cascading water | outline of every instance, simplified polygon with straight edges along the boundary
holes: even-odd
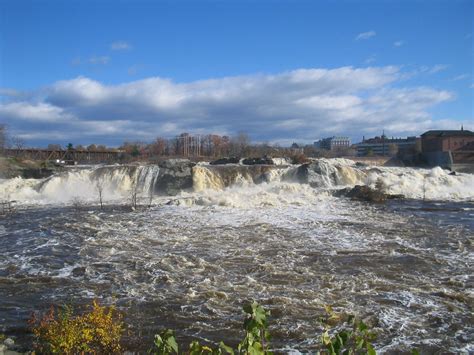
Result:
[[[234,344],[241,335],[241,322],[234,317],[245,300],[255,299],[271,310],[270,327],[276,352],[316,353],[321,329],[316,319],[323,315],[324,305],[331,304],[338,311],[354,313],[380,327],[375,349],[383,353],[407,353],[417,347],[421,353],[470,353],[474,351],[474,329],[472,325],[472,310],[473,222],[474,176],[467,174],[451,175],[445,170],[359,166],[348,160],[321,159],[306,165],[250,166],[238,165],[212,166],[180,161],[164,163],[159,166],[109,166],[70,170],[44,180],[13,179],[0,181],[0,197],[33,205],[0,219],[0,332],[27,334],[27,321],[33,311],[45,311],[51,303],[88,303],[97,298],[105,304],[114,302],[126,314],[130,333],[145,337],[129,350],[146,352],[159,329],[171,328],[186,341],[197,338]],[[363,183],[414,199],[392,200],[381,206],[334,197],[331,190]],[[155,197],[156,205],[131,211],[117,204],[129,203],[129,192],[135,185],[143,197],[153,192],[177,191],[177,195]],[[97,184],[102,184],[108,205],[103,210],[97,207]],[[78,197],[89,203],[81,208],[71,208],[67,203]],[[25,336],[24,342],[28,351],[31,340]]]
[[[147,195],[155,189],[155,185],[160,171],[158,166],[150,165],[142,166],[104,166],[100,167],[72,169],[41,180],[15,178],[0,183],[0,198],[15,200],[28,203],[65,203],[73,201],[89,202],[96,201],[98,196],[98,186],[102,187],[104,200],[119,201],[129,196],[131,190],[136,186],[140,194]]]
[[[180,194],[181,185],[197,193],[209,190],[221,190],[231,187],[247,187],[262,183],[303,183],[320,190],[336,189],[356,185],[368,185],[372,187],[383,188],[385,192],[392,194],[401,194],[409,198],[422,199],[469,200],[474,198],[474,174],[462,174],[452,175],[448,172],[439,168],[425,169],[357,166],[351,161],[344,159],[319,159],[309,164],[299,165],[252,166],[236,165],[213,166],[200,164],[189,170],[173,172],[173,166],[167,167],[168,175],[164,178],[158,165],[128,166],[108,166],[80,169],[73,169],[42,180],[16,178],[0,181],[0,199],[15,200],[26,203],[65,203],[79,199],[85,202],[97,200],[97,185],[102,185],[105,199],[117,202],[126,199],[134,185],[142,196],[149,196],[151,192],[166,195],[166,191],[159,191],[163,180],[172,184],[175,179],[189,179],[190,185],[185,184],[176,186]]]

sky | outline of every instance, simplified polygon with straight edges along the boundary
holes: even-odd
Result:
[[[418,135],[429,129],[474,129],[474,0],[368,0],[352,1],[256,0],[92,1],[0,0],[0,124],[6,124],[10,135],[23,139],[27,145],[41,147],[50,144],[104,144],[115,147],[126,141],[150,142],[159,137],[169,138],[181,133],[234,135],[245,131],[253,141],[288,145],[293,142],[308,143],[329,136],[349,136],[353,142],[380,134],[399,137]]]

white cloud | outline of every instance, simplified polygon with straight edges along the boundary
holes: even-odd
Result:
[[[404,41],[400,40],[396,41],[393,43],[394,48],[395,47],[400,47],[404,45],[405,43]]]
[[[32,103],[22,101],[18,102],[13,102],[0,105],[0,117],[8,117],[12,120],[18,120],[34,122],[43,122],[47,123],[56,122],[60,122],[73,119],[72,115],[64,111],[63,109],[47,103],[42,102],[38,103]]]
[[[177,83],[168,79],[156,77],[114,85],[107,85],[85,77],[59,81],[37,92],[36,97],[16,102],[0,103],[0,116],[12,122],[24,134],[46,134],[50,131],[63,132],[76,141],[90,140],[120,143],[127,139],[151,140],[160,135],[168,137],[185,131],[190,132],[233,134],[240,131],[247,131],[255,141],[285,141],[292,137],[301,141],[310,141],[316,137],[332,134],[360,135],[373,133],[383,127],[390,130],[393,135],[403,133],[418,134],[429,126],[437,127],[429,112],[435,105],[453,99],[452,93],[427,87],[399,88],[404,73],[396,66],[362,68],[344,67],[333,69],[301,69],[270,75],[261,74],[194,81],[185,83]]]
[[[366,40],[371,38],[375,36],[376,36],[376,32],[372,30],[371,31],[363,32],[358,34],[355,38],[356,41],[362,40]]]
[[[119,51],[120,50],[129,50],[132,48],[130,44],[126,41],[120,40],[118,41],[116,41],[110,44],[110,49],[113,50]]]
[[[438,64],[431,67],[423,67],[424,69],[426,68],[426,71],[430,74],[434,74],[443,71],[444,71],[450,66],[443,64]]]
[[[96,65],[97,64],[104,65],[109,63],[110,59],[110,57],[106,56],[93,56],[89,58],[89,63]]]
[[[461,74],[452,78],[453,81],[457,81],[464,80],[470,78],[470,75],[465,73],[466,74]]]

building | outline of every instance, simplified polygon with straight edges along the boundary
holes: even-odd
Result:
[[[334,151],[347,149],[351,146],[351,142],[349,137],[340,137],[332,136],[334,137],[325,138],[318,141],[314,142],[314,147],[316,148],[329,150]]]
[[[416,149],[417,139],[415,136],[404,138],[387,138],[384,134],[378,138],[378,136],[366,140],[365,137],[361,143],[356,144],[357,150],[357,156],[368,156],[372,155],[377,156],[391,156],[395,155],[399,152],[406,152]]]
[[[460,130],[431,130],[426,132],[421,135],[422,141],[422,153],[440,152],[444,152],[462,150],[467,149],[463,147],[468,147],[468,143],[474,142],[474,132],[467,130],[462,129]]]
[[[424,160],[431,166],[440,166],[451,170],[469,172],[474,173],[474,132],[461,128],[461,130],[431,130],[426,132],[421,135],[422,145],[422,152]]]

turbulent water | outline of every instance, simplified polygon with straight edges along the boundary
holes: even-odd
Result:
[[[474,352],[473,291],[474,177],[468,174],[452,175],[438,168],[430,170],[403,168],[359,167],[345,160],[322,160],[308,168],[287,165],[246,167],[197,165],[192,170],[192,188],[169,197],[160,192],[162,175],[158,166],[121,166],[75,169],[42,181],[15,179],[0,182],[0,198],[18,201],[18,212],[0,219],[0,332],[22,335],[31,311],[45,309],[52,303],[84,304],[97,297],[105,303],[116,303],[125,313],[131,328],[129,347],[145,350],[149,345],[134,340],[143,335],[150,345],[152,334],[165,327],[176,329],[181,341],[195,338],[234,343],[241,337],[241,305],[254,298],[271,310],[270,326],[275,350],[315,351],[322,330],[318,321],[327,303],[337,310],[359,314],[378,330],[377,349],[383,353],[395,353],[417,347],[426,352]],[[389,193],[406,195],[409,199],[381,205],[372,205],[331,196],[332,189],[357,184],[377,185]],[[139,190],[143,203],[152,207],[130,211],[130,190]],[[97,185],[103,186],[104,199],[108,205],[103,211],[98,208]]]

